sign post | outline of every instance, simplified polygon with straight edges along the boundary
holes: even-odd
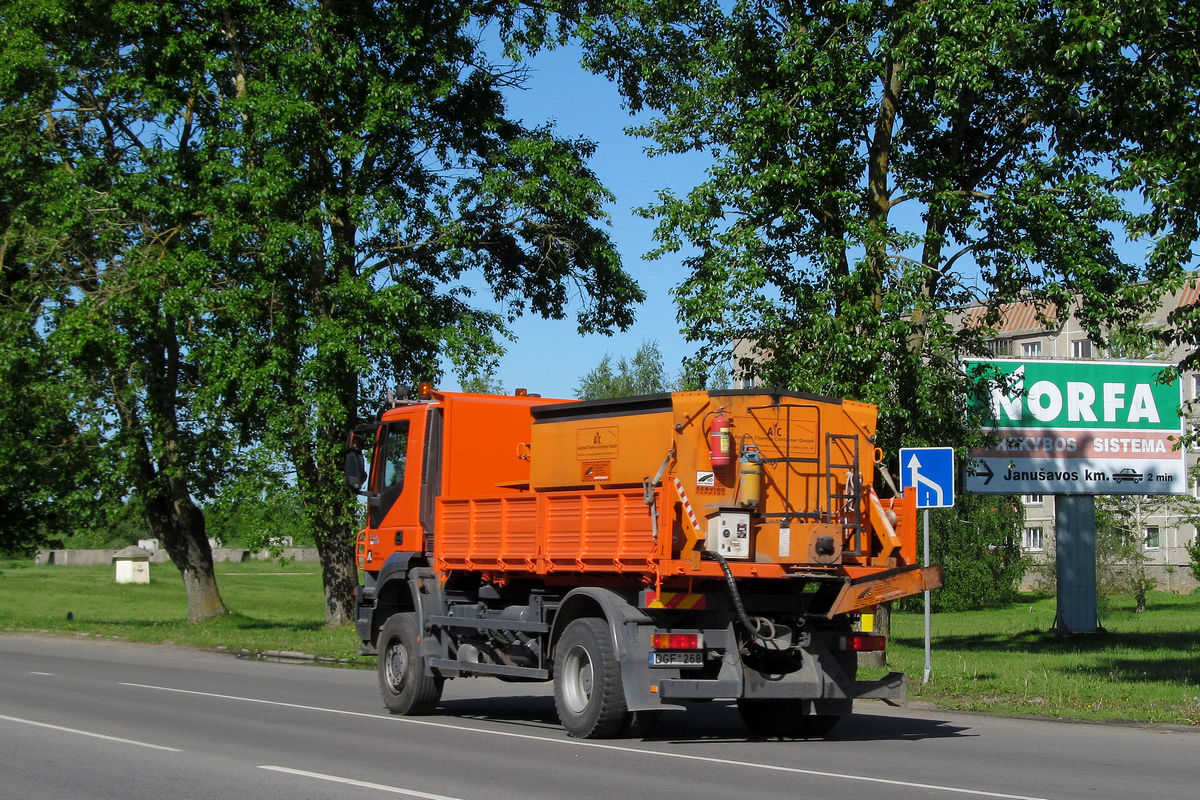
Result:
[[[972,464],[964,484],[967,491],[985,494],[1055,494],[1055,542],[1057,566],[1057,612],[1055,629],[1066,634],[1099,630],[1097,607],[1094,495],[1137,494],[1183,494],[1187,492],[1186,453],[1177,445],[1182,433],[1181,394],[1178,382],[1160,383],[1157,377],[1167,365],[1162,363],[995,359],[964,361],[968,372],[983,373],[995,444],[971,451]]]
[[[923,568],[930,565],[929,509],[954,506],[954,450],[948,447],[928,447],[924,448],[904,448],[900,449],[901,483],[902,491],[913,487],[917,493],[917,508],[923,510],[924,535],[923,540]],[[931,594],[926,589],[924,596],[924,664],[923,684],[927,684],[931,676]]]

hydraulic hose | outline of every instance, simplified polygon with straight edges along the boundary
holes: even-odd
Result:
[[[724,574],[734,610],[740,622],[750,637],[750,642],[763,649],[780,649],[770,646],[776,632],[773,623],[769,620],[760,617],[760,622],[765,623],[771,627],[772,637],[764,637],[760,631],[760,627],[747,614],[734,578],[726,559],[719,553],[711,551],[705,551],[704,555],[710,557],[720,565]]]

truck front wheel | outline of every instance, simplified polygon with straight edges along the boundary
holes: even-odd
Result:
[[[556,710],[567,735],[578,738],[608,738],[617,735],[626,723],[627,711],[619,665],[607,623],[599,618],[581,618],[568,623],[557,645],[554,676]]]
[[[444,679],[427,674],[420,651],[420,640],[416,614],[411,612],[393,614],[383,625],[377,641],[377,671],[380,688],[385,704],[392,713],[417,716],[432,713],[441,697]]]

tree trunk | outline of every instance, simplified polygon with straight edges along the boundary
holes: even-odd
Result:
[[[874,624],[874,633],[890,638],[890,627],[891,601],[879,605],[876,609]],[[859,666],[881,667],[886,665],[886,651],[859,652]]]
[[[1134,496],[1135,523],[1133,556],[1134,564],[1134,589],[1136,605],[1135,613],[1145,613],[1147,606],[1146,590],[1147,586],[1145,564],[1147,559],[1145,551],[1147,541],[1145,520],[1146,514],[1141,497]]]
[[[146,517],[152,532],[160,539],[183,579],[188,603],[188,623],[194,623],[226,614],[227,610],[217,586],[211,548],[207,539],[203,512],[188,499],[174,502],[162,496],[146,498]]]
[[[1147,579],[1144,560],[1144,556],[1140,552],[1137,554],[1138,560],[1135,570],[1135,600],[1136,602],[1135,613],[1140,614],[1145,612],[1147,608]]]
[[[206,563],[198,564],[190,564],[180,569],[184,582],[188,601],[188,622],[193,623],[224,615],[228,613],[218,588],[210,552]]]
[[[184,479],[169,477],[168,470],[178,469],[178,443],[174,436],[176,430],[170,417],[164,417],[170,421],[167,452],[156,467],[148,442],[143,439],[134,446],[133,454],[139,475],[136,492],[144,499],[146,520],[153,535],[160,540],[183,578],[188,604],[188,622],[193,623],[228,613],[217,587],[211,548],[207,538],[204,514],[192,500]],[[129,407],[124,407],[123,418],[131,429],[136,429],[140,423]]]
[[[335,438],[330,426],[318,427],[316,434],[311,431],[296,431],[297,446],[291,451],[298,484],[301,488],[302,512],[311,524],[321,564],[326,608],[326,624],[333,628],[354,620],[353,592],[358,580],[355,552],[354,499],[346,489],[341,478],[341,466],[333,456],[337,449],[328,445],[341,439],[340,432]]]
[[[353,532],[346,530],[341,526],[329,526],[332,528],[317,537],[317,547],[321,562],[326,610],[326,626],[335,627],[353,622],[355,613],[353,599],[353,593],[358,581]]]

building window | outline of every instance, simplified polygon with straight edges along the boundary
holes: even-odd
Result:
[[[1192,375],[1192,392],[1191,399],[1200,399],[1200,374]]]
[[[1032,552],[1039,552],[1043,551],[1043,530],[1041,526],[1025,527],[1023,542],[1024,550]]]
[[[1148,551],[1155,551],[1159,549],[1160,545],[1160,534],[1158,526],[1147,526],[1145,529],[1145,549]]]
[[[988,352],[992,357],[1006,357],[1010,355],[1011,351],[1011,344],[1009,340],[1005,339],[991,339],[984,342]]]
[[[1092,348],[1090,340],[1086,339],[1072,341],[1072,357],[1077,358],[1084,359],[1092,357]]]
[[[1029,494],[1025,495],[1022,495],[1022,502],[1028,506],[1038,506],[1043,505],[1044,499],[1042,494]]]
[[[1022,356],[1027,358],[1040,357],[1042,353],[1042,346],[1040,341],[1022,342]]]

